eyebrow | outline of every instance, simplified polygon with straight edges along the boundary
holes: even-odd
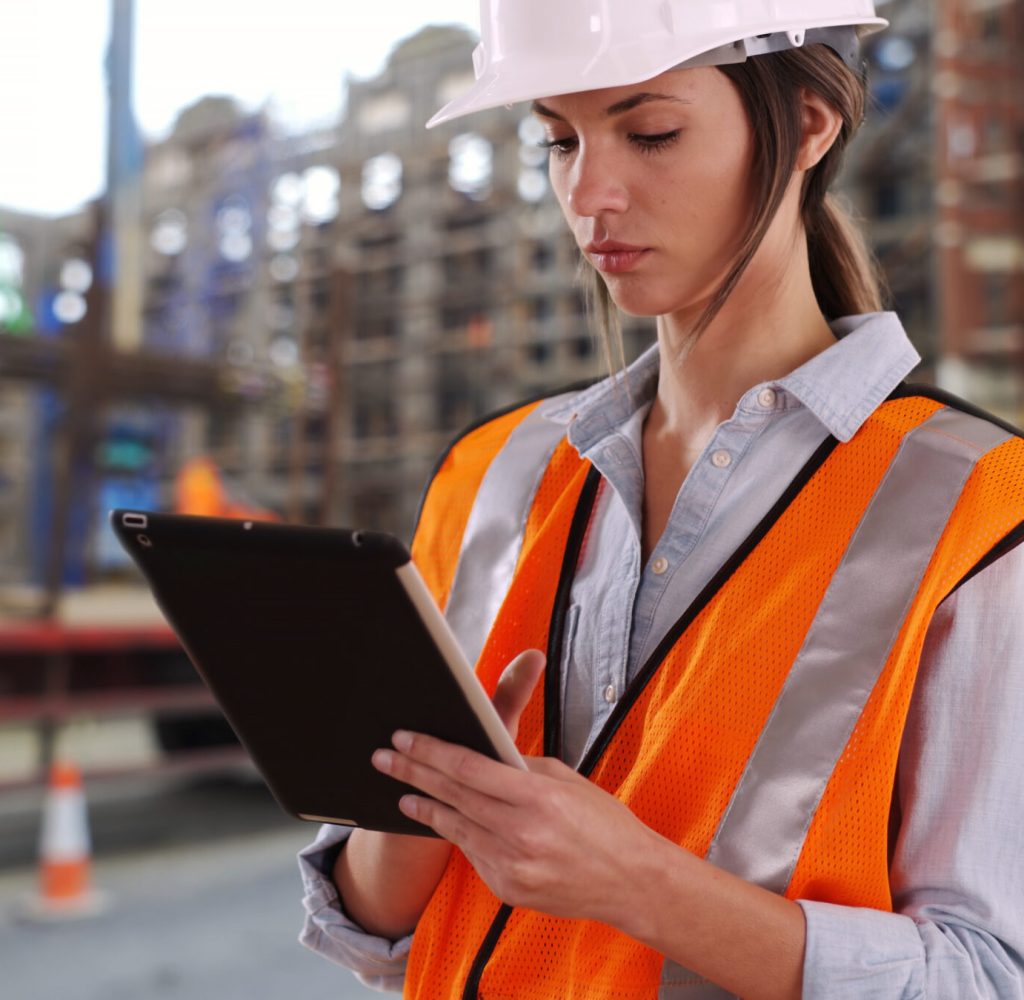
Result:
[[[670,95],[647,92],[641,92],[609,106],[604,113],[606,117],[612,117],[624,113],[644,104],[659,101],[664,101],[683,104],[693,104],[693,101]],[[536,99],[532,104],[532,111],[541,116],[564,122],[565,118]]]

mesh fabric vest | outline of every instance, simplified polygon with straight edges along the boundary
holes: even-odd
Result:
[[[849,443],[828,442],[742,551],[737,553],[633,682],[579,770],[627,805],[644,823],[690,852],[706,857],[803,649],[818,611],[873,502],[910,435],[944,410],[941,400],[906,393],[881,405]],[[888,874],[889,821],[898,751],[926,632],[936,607],[970,574],[1020,539],[1024,510],[1024,440],[1010,434],[998,446],[983,450],[960,485],[909,599],[899,610],[887,649],[850,733],[804,826],[802,844],[779,889],[788,897],[891,910]],[[657,997],[665,958],[605,924],[504,907],[456,850],[415,932],[404,996],[424,1000],[471,997],[535,1000]],[[596,475],[566,442],[556,448],[539,480],[527,521],[515,574],[476,667],[485,687],[492,692],[504,665],[525,648],[548,648],[553,621],[557,630],[559,586],[576,566],[572,559]],[[412,554],[443,605],[455,575],[462,532],[479,482],[528,407],[477,428],[452,449],[428,492]],[[518,744],[525,755],[543,754],[554,716],[540,684],[521,722]],[[889,558],[868,569],[874,574],[899,573],[900,539],[894,539]]]

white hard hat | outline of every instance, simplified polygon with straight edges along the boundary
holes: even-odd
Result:
[[[833,45],[850,63],[858,35],[884,28],[889,22],[876,16],[873,0],[481,0],[481,40],[473,54],[476,82],[469,92],[450,102],[428,121],[427,128],[476,111],[549,96],[638,83],[680,66],[719,65],[743,61],[749,56],[820,41]]]

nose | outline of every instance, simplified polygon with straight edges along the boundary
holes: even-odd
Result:
[[[584,217],[598,217],[607,213],[620,213],[625,211],[628,205],[627,190],[621,171],[616,166],[616,161],[603,150],[581,146],[570,167],[567,190],[567,203],[576,215]]]

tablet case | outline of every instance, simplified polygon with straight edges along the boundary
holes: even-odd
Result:
[[[428,733],[495,757],[499,756],[395,573],[411,559],[402,542],[383,533],[290,526],[259,522],[117,510],[110,513],[113,529],[148,581],[161,609],[280,805],[298,818],[428,836],[431,831],[401,814],[396,800],[410,788],[374,770],[369,759],[375,749],[388,746],[396,728]]]

